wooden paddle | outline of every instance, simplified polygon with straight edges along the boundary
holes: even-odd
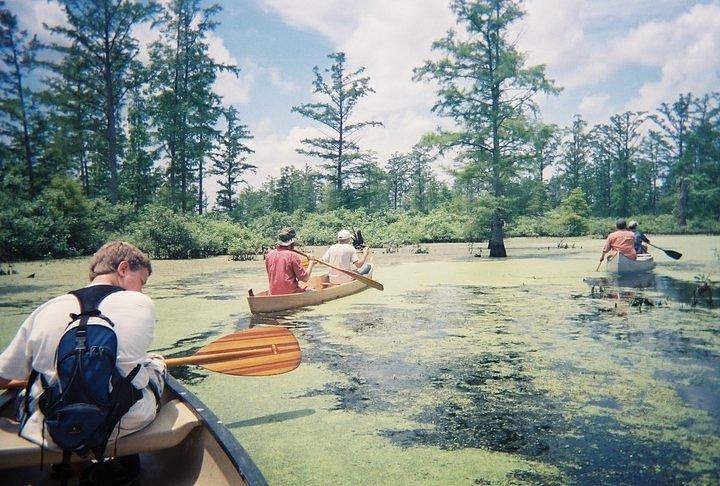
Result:
[[[664,249],[652,244],[648,242],[649,245],[655,248],[662,250],[669,257],[673,259],[678,260],[682,257],[682,253],[676,252],[678,251]]]
[[[380,283],[376,281],[352,271],[340,268],[322,260],[317,258],[313,259],[319,263],[334,269],[338,271],[348,275],[355,279],[359,280],[367,285],[379,290],[384,290],[384,286]],[[309,259],[308,255],[296,249],[292,249],[292,251],[304,257]]]
[[[617,254],[615,253],[609,253],[607,256],[606,261],[609,262]],[[601,265],[604,260],[602,259],[601,259],[596,269],[596,272],[599,271]]]
[[[244,376],[266,376],[285,373],[293,370],[298,367],[301,361],[301,352],[298,341],[290,331],[283,327],[257,327],[227,335],[205,346],[189,357],[169,358],[165,360],[168,367],[187,365],[198,365],[209,370],[226,374]],[[19,380],[13,380],[3,388],[17,388],[24,387],[27,382]]]

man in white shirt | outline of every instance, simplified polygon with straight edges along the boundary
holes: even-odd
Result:
[[[152,300],[141,292],[152,270],[149,258],[132,244],[120,241],[115,241],[106,244],[92,256],[90,267],[90,286],[102,285],[120,287],[100,301],[98,310],[113,322],[118,343],[116,364],[122,375],[127,376],[139,363],[140,367],[131,384],[142,393],[142,397],[136,401],[119,422],[117,431],[110,436],[112,440],[143,428],[154,419],[158,404],[155,399],[163,392],[166,369],[162,356],[148,354],[147,350],[154,336],[155,308]],[[79,314],[81,310],[78,298],[71,294],[65,294],[54,298],[39,306],[23,323],[9,346],[0,356],[0,386],[6,385],[11,380],[26,380],[33,369],[41,374],[51,383],[56,380],[55,355],[59,343],[71,319],[70,314]],[[30,414],[20,435],[33,442],[51,448],[57,448],[43,427],[43,415],[37,405],[37,399],[42,392],[41,380],[37,379],[31,388]],[[98,317],[91,317],[88,323],[106,323]]]
[[[365,263],[368,253],[368,247],[364,248],[361,256],[358,256],[356,251],[351,243],[352,235],[348,230],[343,229],[337,233],[338,242],[330,247],[323,256],[322,260],[335,266],[349,270],[358,271]],[[352,277],[331,268],[329,272],[330,283],[335,284],[340,284],[352,281]]]

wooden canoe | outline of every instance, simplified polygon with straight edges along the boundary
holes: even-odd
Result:
[[[172,377],[168,375],[161,408],[153,422],[142,430],[118,439],[117,444],[109,443],[106,453],[120,456],[139,453],[141,464],[140,484],[158,484],[267,485],[265,478],[235,437],[203,403]],[[3,485],[60,484],[50,479],[50,465],[60,463],[62,459],[62,453],[45,449],[42,468],[40,447],[17,435],[18,424],[14,419],[16,390],[7,390],[0,398],[0,475]],[[73,454],[73,469],[81,470],[89,462]],[[78,476],[70,479],[69,484],[77,484]]]
[[[654,267],[655,263],[652,255],[648,254],[641,254],[637,256],[637,260],[633,260],[626,257],[621,253],[616,253],[614,257],[607,260],[606,265],[606,270],[609,272],[619,274],[631,274],[651,271]]]
[[[251,288],[247,298],[250,309],[253,314],[271,313],[291,310],[313,305],[348,296],[362,291],[368,288],[366,284],[356,280],[338,285],[330,284],[328,275],[321,275],[310,278],[306,285],[309,290],[300,293],[279,295],[268,295],[267,291],[254,294]],[[372,278],[373,268],[365,277]]]

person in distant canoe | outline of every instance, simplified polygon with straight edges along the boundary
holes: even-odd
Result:
[[[637,256],[635,249],[635,234],[627,229],[627,221],[623,218],[617,219],[616,226],[617,230],[609,234],[603,247],[600,261],[603,261],[607,253],[613,251],[621,253],[629,259],[636,260]]]
[[[365,264],[369,250],[367,246],[364,247],[360,257],[352,244],[353,235],[348,230],[344,229],[337,233],[337,243],[333,244],[323,255],[322,260],[335,266],[345,269],[355,271],[361,274],[369,272],[370,266]],[[354,279],[346,274],[330,269],[329,274],[330,283],[339,284],[350,282]]]
[[[277,236],[276,248],[272,250],[266,255],[265,260],[266,270],[268,275],[269,285],[268,295],[277,295],[297,293],[306,291],[299,284],[299,282],[307,282],[309,278],[315,263],[314,259],[311,257],[307,270],[301,265],[301,257],[296,253],[292,251],[297,240],[296,235],[296,231],[292,228],[287,227],[280,230]]]
[[[635,221],[630,221],[628,227],[634,234],[634,246],[636,254],[643,254],[647,253],[647,246],[642,243],[650,243],[650,241],[645,234],[638,230],[638,223]]]

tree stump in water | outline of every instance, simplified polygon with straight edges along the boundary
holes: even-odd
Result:
[[[488,247],[490,251],[490,258],[499,257],[507,257],[503,239],[503,231],[504,221],[498,211],[494,211],[491,221],[491,235]]]

